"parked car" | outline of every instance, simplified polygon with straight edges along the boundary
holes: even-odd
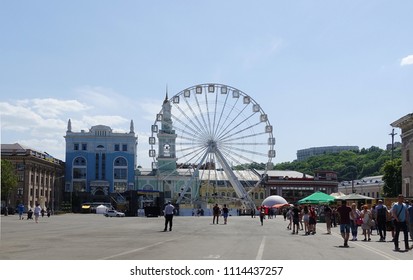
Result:
[[[108,210],[104,215],[107,217],[125,217],[125,213],[114,210]]]

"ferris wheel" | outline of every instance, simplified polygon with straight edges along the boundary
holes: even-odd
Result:
[[[172,184],[170,190],[176,193],[176,203],[182,203],[204,199],[199,192],[200,187],[215,187],[230,182],[234,192],[225,195],[214,190],[208,191],[206,196],[224,196],[228,199],[241,201],[245,205],[249,207],[256,207],[249,193],[259,186],[267,171],[272,168],[272,160],[276,154],[274,149],[275,141],[273,134],[273,127],[270,123],[267,115],[259,104],[249,95],[233,87],[221,84],[201,84],[183,90],[170,98],[166,96],[162,109],[157,116],[151,130],[152,134],[149,138],[150,149],[149,156],[153,158],[152,168],[158,170],[159,180]]]

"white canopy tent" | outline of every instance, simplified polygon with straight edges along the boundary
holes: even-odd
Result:
[[[108,209],[107,207],[103,205],[100,205],[96,207],[96,214],[104,214],[106,213]]]

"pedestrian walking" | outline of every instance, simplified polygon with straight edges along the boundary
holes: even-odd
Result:
[[[310,229],[309,230],[312,235],[316,234],[317,215],[316,209],[313,206],[309,206],[309,225]]]
[[[216,221],[217,225],[219,223],[219,219],[220,213],[221,212],[219,207],[218,204],[215,204],[214,208],[213,206],[213,224],[215,224],[215,219]]]
[[[303,213],[304,227],[305,235],[309,235],[310,234],[309,227],[310,229],[309,224],[309,210],[307,205],[305,205],[302,211]]]
[[[385,242],[386,238],[386,224],[388,212],[387,206],[383,204],[383,200],[379,200],[375,210],[376,210],[376,222],[380,238],[379,242]]]
[[[292,219],[293,223],[292,232],[293,230],[292,234],[298,234],[299,226],[299,210],[297,206],[295,206],[292,210]]]
[[[288,210],[284,207],[282,210],[283,218],[284,216],[284,221],[286,221],[287,215]]]
[[[357,241],[358,230],[358,226],[362,224],[362,220],[360,216],[360,211],[356,208],[356,204],[354,203],[352,203],[351,207],[350,220],[352,237],[352,241]]]
[[[290,207],[287,212],[286,216],[288,220],[288,224],[287,229],[290,230],[292,229],[292,217],[293,219],[292,215],[293,215],[292,211],[292,207]]]
[[[265,210],[264,206],[261,206],[260,211],[260,218],[261,226],[263,226],[263,222],[265,218]]]
[[[364,240],[362,241],[371,241],[370,235],[371,233],[371,228],[372,214],[367,205],[365,205],[364,204],[363,209],[361,212],[361,217],[363,222],[361,226],[363,230]]]
[[[327,205],[324,206],[324,211],[325,221],[327,229],[327,234],[331,234],[332,217],[332,209]]]
[[[342,205],[336,209],[339,216],[340,226],[340,232],[342,237],[344,241],[344,247],[349,247],[348,244],[351,226],[350,213],[352,212],[352,208],[348,207],[347,204],[346,200],[342,200]]]
[[[393,216],[395,221],[395,234],[394,239],[395,251],[400,251],[399,244],[399,237],[400,231],[402,231],[404,235],[405,251],[409,250],[408,239],[407,221],[408,217],[408,212],[407,207],[405,203],[403,203],[404,199],[404,196],[400,194],[399,196],[398,194],[398,202],[393,206],[392,213]]]
[[[19,221],[20,220],[24,219],[23,218],[24,209],[26,208],[24,206],[21,202],[18,206]]]
[[[251,218],[255,218],[256,214],[256,210],[253,208],[251,208]]]
[[[38,220],[41,213],[41,209],[42,210],[39,204],[37,204],[34,209],[35,222],[38,223]]]
[[[175,208],[171,203],[171,201],[168,201],[167,205],[165,206],[164,211],[165,223],[164,232],[167,231],[168,226],[169,224],[169,231],[172,231],[173,219],[174,212]]]
[[[226,205],[227,204],[224,204],[222,209],[223,215],[222,213],[224,220],[224,224],[227,224],[227,219],[229,214],[229,210]]]

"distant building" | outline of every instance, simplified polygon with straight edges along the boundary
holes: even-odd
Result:
[[[15,207],[21,203],[25,206],[26,211],[31,208],[33,209],[38,202],[43,209],[48,207],[52,210],[57,209],[62,196],[62,187],[64,168],[64,162],[55,158],[44,152],[40,152],[17,143],[13,144],[1,144],[1,156],[2,160],[7,160],[11,162],[15,168],[18,179],[18,184],[16,190],[9,196],[7,204],[12,207]]]
[[[343,181],[339,183],[338,191],[347,195],[348,194],[355,193],[363,195],[377,199],[382,198],[382,189],[384,185],[383,177],[381,174],[377,176],[373,176],[365,177],[359,180],[349,181]]]
[[[411,156],[413,149],[413,112],[399,119],[391,124],[392,127],[396,127],[401,129],[402,149],[402,194],[406,197],[413,197],[413,189],[412,185],[413,177],[413,170],[412,166],[413,160]]]
[[[66,175],[65,191],[69,193],[71,202],[75,211],[79,211],[81,203],[90,202],[118,202],[122,199],[121,194],[126,191],[134,189],[134,181],[135,171],[137,138],[135,135],[133,121],[131,121],[130,127],[130,131],[126,133],[118,133],[113,131],[110,127],[103,125],[92,126],[89,131],[72,132],[71,122],[69,119],[66,135],[64,136],[66,141]]]
[[[399,148],[403,147],[402,146],[402,143],[398,142],[395,142],[394,145],[394,149]],[[386,150],[391,151],[392,149],[392,144],[387,144],[386,146]]]
[[[298,150],[297,153],[297,160],[299,161],[303,161],[313,156],[321,155],[331,153],[339,153],[343,151],[359,151],[359,147],[357,146],[328,146],[324,147],[315,147],[304,149]]]
[[[284,197],[289,203],[294,203],[301,199],[314,193],[314,192],[321,191],[327,194],[335,193],[338,189],[337,173],[333,171],[315,171],[315,177],[296,171],[283,171],[271,170],[267,173],[268,177],[264,185],[267,191],[266,196],[277,195]]]

